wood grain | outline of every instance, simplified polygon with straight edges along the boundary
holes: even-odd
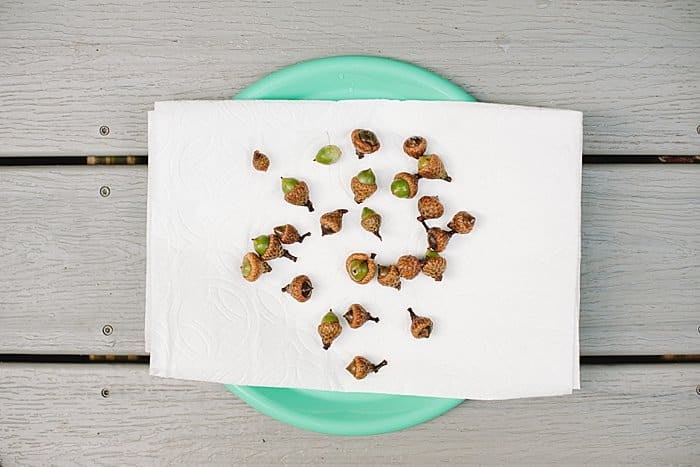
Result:
[[[0,41],[0,155],[146,154],[146,112],[157,99],[225,99],[268,73],[298,61],[339,54],[368,54],[399,58],[427,67],[463,86],[481,101],[572,108],[585,112],[584,150],[590,154],[697,154],[700,143],[696,129],[700,121],[700,11],[693,0],[662,2],[647,0],[633,2],[595,1],[463,2],[447,0],[425,4],[398,0],[378,3],[361,1],[332,6],[321,0],[301,0],[286,5],[244,0],[197,2],[82,0],[67,4],[61,0],[33,2],[7,0],[0,5],[3,22]],[[108,137],[99,134],[101,124],[111,128]]]
[[[0,167],[0,260],[0,353],[107,354],[142,354],[145,251],[146,166],[74,167]],[[700,354],[699,312],[700,304],[700,232],[697,227],[700,211],[700,167],[690,166],[644,166],[585,165],[583,179],[583,231],[581,341],[583,355]],[[104,199],[98,192],[102,185],[111,187],[111,195]],[[104,324],[112,325],[115,333],[105,337],[101,331]]]
[[[0,364],[0,415],[0,461],[4,466],[64,464],[150,465],[181,464],[187,465],[252,463],[297,464],[355,463],[363,465],[409,463],[417,465],[480,463],[594,463],[695,464],[700,451],[697,441],[700,419],[700,398],[694,390],[700,382],[700,364],[662,365],[584,366],[582,370],[582,391],[568,397],[486,402],[469,401],[431,422],[397,433],[371,437],[350,438],[321,435],[290,427],[260,414],[226,391],[222,385],[151,378],[142,365],[116,365]],[[109,389],[109,398],[102,398],[101,389]]]

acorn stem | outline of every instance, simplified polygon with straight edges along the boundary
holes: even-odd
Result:
[[[451,182],[452,180],[452,178],[448,175],[442,180],[445,180],[447,182]]]
[[[365,154],[361,152],[358,150],[356,150],[356,154],[358,157],[358,159],[363,159]]]
[[[423,226],[426,231],[426,233],[429,229],[428,225],[426,224],[425,219],[424,219],[420,217],[416,219],[420,220],[419,221]]]
[[[286,250],[283,250],[283,252],[282,256],[291,260],[294,262],[296,262],[298,258],[290,253]]]
[[[305,238],[311,235],[311,232],[308,232],[300,236],[298,242],[301,243],[302,243]]]
[[[376,257],[376,253],[371,253],[370,255],[370,259],[374,259]]]
[[[407,309],[411,317],[411,319],[413,319],[417,316],[416,315],[410,306],[408,309]]]
[[[371,316],[370,314],[367,319],[375,322],[379,322],[379,318]]]
[[[312,203],[309,199],[305,205],[310,213],[314,211],[314,208]]]
[[[374,365],[372,371],[376,373],[383,367],[387,365],[389,363],[385,360],[383,360],[383,361],[376,365]]]
[[[288,289],[290,284],[288,284],[282,288],[281,291],[286,293]]]
[[[379,232],[374,232],[374,236],[375,235],[381,240],[379,241],[383,241],[383,240]]]

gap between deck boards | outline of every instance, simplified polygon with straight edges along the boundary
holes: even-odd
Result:
[[[55,156],[37,157],[29,156],[7,157],[0,157],[0,166],[39,166],[62,165],[147,165],[148,156],[144,155],[117,155],[113,156]],[[685,164],[700,163],[700,155],[583,155],[583,164]]]

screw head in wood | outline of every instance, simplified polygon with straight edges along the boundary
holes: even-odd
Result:
[[[105,125],[101,126],[100,125],[99,132],[101,136],[105,136],[109,135],[110,131],[109,127]]]
[[[104,398],[108,398],[110,395],[110,390],[107,388],[102,388],[101,391],[101,396]]]
[[[103,326],[102,331],[103,335],[108,336],[110,336],[113,332],[113,327],[110,325],[108,324]]]
[[[108,197],[111,193],[111,189],[107,186],[101,186],[99,190],[101,196],[104,197]]]

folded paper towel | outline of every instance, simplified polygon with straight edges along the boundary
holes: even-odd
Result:
[[[146,334],[153,375],[233,384],[482,399],[493,399],[568,394],[579,385],[578,335],[582,121],[580,112],[475,103],[366,100],[362,101],[207,101],[157,103],[149,118],[149,158]],[[416,161],[402,153],[403,139],[416,134],[428,138],[428,152],[441,155],[454,182],[421,179],[419,195],[438,195],[445,206],[445,217],[429,222],[444,227],[453,213],[466,209],[479,219],[472,234],[454,237],[443,255],[449,263],[442,283],[421,275],[397,291],[377,284],[352,284],[345,271],[345,258],[352,252],[376,252],[378,264],[390,264],[403,254],[423,255],[426,248],[425,232],[416,219],[416,201],[393,198],[388,188],[395,172],[416,172]],[[252,251],[251,238],[287,222],[313,236],[288,248],[300,259],[295,263],[283,258],[271,262],[273,271],[251,284],[242,279],[239,268],[245,252]],[[353,303],[360,303],[381,320],[352,330],[347,325],[328,351],[323,350],[315,327],[330,308],[340,315]],[[315,212],[283,202],[280,176],[301,178],[308,183]],[[359,207],[354,203],[349,180],[359,171],[371,167],[377,176],[379,191]],[[360,161],[355,155],[349,135],[355,127],[375,130],[383,146]],[[382,371],[358,382],[344,369],[354,355],[390,362]],[[279,290],[297,274],[309,274],[315,286],[312,299],[301,304]],[[349,209],[341,233],[320,238],[320,214],[341,208]],[[408,307],[435,321],[431,338],[418,340],[411,337]],[[362,205],[382,214],[382,242],[359,226]],[[328,143],[338,145],[344,153],[339,162],[327,167],[312,161],[317,150]],[[250,162],[256,148],[269,155],[271,162],[268,172],[256,172]]]

